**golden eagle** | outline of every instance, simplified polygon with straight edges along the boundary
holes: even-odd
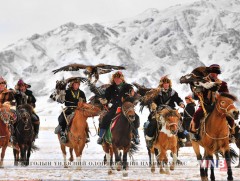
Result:
[[[74,63],[76,64],[71,64],[60,68],[52,71],[54,74],[61,71],[77,71],[81,69],[85,69],[84,74],[88,76],[89,81],[91,81],[93,75],[95,78],[94,84],[95,83],[98,81],[100,73],[101,74],[103,74],[108,73],[114,70],[122,70],[126,68],[122,66],[107,65],[105,64],[100,64],[93,66],[95,65],[88,65],[78,64]]]

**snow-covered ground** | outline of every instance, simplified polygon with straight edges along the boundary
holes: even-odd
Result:
[[[8,147],[5,158],[5,167],[0,170],[1,180],[8,180],[10,179],[17,180],[35,179],[50,180],[116,180],[123,179],[122,175],[122,171],[118,172],[114,170],[112,175],[108,175],[106,167],[102,165],[104,153],[100,145],[96,145],[97,136],[93,136],[97,133],[91,123],[91,141],[84,149],[82,157],[82,169],[77,171],[75,166],[69,162],[69,168],[63,168],[63,160],[57,137],[53,132],[55,128],[51,127],[46,128],[42,127],[40,131],[39,139],[36,141],[36,145],[40,147],[39,151],[32,153],[30,160],[30,166],[26,167],[17,166],[13,166],[13,160],[12,149]],[[137,180],[199,180],[199,166],[192,148],[188,147],[181,148],[179,154],[179,158],[185,165],[178,165],[175,170],[170,172],[170,175],[163,175],[159,174],[159,168],[157,168],[155,173],[151,173],[150,168],[148,165],[148,158],[142,128],[140,128],[141,143],[138,152],[134,154],[134,160],[129,160],[130,164],[128,172],[129,177],[124,179]],[[221,169],[223,168],[215,168],[216,180],[226,180],[226,172]],[[234,179],[237,180],[240,178],[240,174],[239,169],[233,167],[233,171]],[[93,122],[89,118],[88,123]],[[235,145],[232,146],[237,150]]]

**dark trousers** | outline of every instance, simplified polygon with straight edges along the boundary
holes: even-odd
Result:
[[[146,135],[150,137],[153,137],[155,135],[157,127],[157,122],[154,118],[153,120],[148,120],[150,121],[147,128],[146,129]]]
[[[107,112],[107,113],[103,118],[101,123],[100,126],[101,129],[108,129],[112,121],[112,120],[116,114],[116,109],[118,108],[113,108],[108,111],[110,112]]]
[[[184,130],[185,130],[189,131],[190,129],[190,125],[192,118],[188,117],[187,117],[183,119],[183,126]]]
[[[66,120],[64,116],[63,112],[59,115],[58,120],[59,124],[62,128],[62,131],[65,131],[67,125]],[[72,113],[73,112],[75,111],[73,110],[66,110],[65,113],[66,117]]]
[[[204,117],[204,113],[202,107],[199,107],[197,111],[194,113],[193,117],[193,121],[195,124],[195,129],[198,129],[200,124],[200,120]]]

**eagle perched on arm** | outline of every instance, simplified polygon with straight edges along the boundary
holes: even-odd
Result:
[[[91,81],[93,76],[95,77],[95,79],[94,83],[96,83],[98,81],[100,73],[101,74],[103,74],[108,73],[114,70],[123,70],[126,68],[122,66],[107,65],[105,64],[100,64],[93,66],[95,65],[88,65],[78,64],[74,63],[76,64],[71,64],[60,68],[52,71],[55,75],[57,72],[64,71],[77,71],[81,69],[85,69],[84,74],[88,76],[89,81]]]

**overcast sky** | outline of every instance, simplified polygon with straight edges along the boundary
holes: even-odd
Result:
[[[155,8],[161,10],[177,4],[181,4],[195,1],[197,0],[0,0],[0,50],[22,38],[30,37],[32,35],[36,33],[41,34],[51,30],[59,26],[68,22],[73,22],[79,25],[87,23],[95,23],[108,22],[113,20],[117,20],[135,16],[150,8]]]

